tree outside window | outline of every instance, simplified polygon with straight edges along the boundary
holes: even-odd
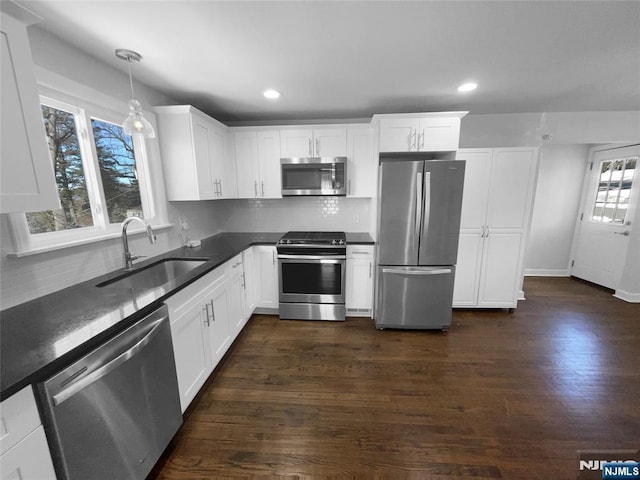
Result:
[[[119,125],[91,117],[90,134],[86,136],[90,145],[82,145],[83,139],[78,133],[79,116],[63,109],[42,104],[41,109],[50,155],[53,163],[61,205],[61,209],[26,213],[29,233],[36,234],[91,227],[97,222],[92,213],[92,204],[102,204],[108,218],[103,220],[105,224],[122,222],[127,216],[143,216],[139,182],[137,175],[133,142],[131,136],[125,134]],[[88,185],[87,175],[92,171],[98,171],[103,192],[92,192]],[[83,152],[95,152],[96,168],[86,168],[92,158],[84,158]]]

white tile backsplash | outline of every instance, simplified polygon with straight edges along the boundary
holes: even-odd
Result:
[[[370,225],[371,199],[356,199],[337,197],[294,197],[281,199],[224,200],[196,202],[170,202],[168,207],[170,222],[175,223],[175,227],[157,232],[158,242],[154,245],[150,245],[145,235],[136,235],[130,238],[130,249],[134,253],[151,257],[179,247],[187,233],[192,240],[198,240],[223,231],[253,232],[258,231],[283,232],[291,230],[333,230],[353,232],[371,232]],[[13,241],[10,234],[7,215],[0,215],[0,294],[0,309],[5,309],[99,276],[122,267],[122,246],[120,238],[18,258],[11,258],[6,255],[13,250]],[[181,218],[188,222],[189,228],[187,232],[179,230],[179,222]]]
[[[225,226],[225,231],[276,231],[303,230],[333,230],[355,232],[370,232],[370,212],[371,198],[355,199],[339,197],[290,197],[281,199],[261,199],[239,200],[229,204],[228,216]]]

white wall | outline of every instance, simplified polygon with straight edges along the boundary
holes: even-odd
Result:
[[[589,145],[545,145],[540,150],[538,177],[531,227],[525,257],[525,275],[568,276],[572,243],[580,202],[583,181],[589,153]]]
[[[640,140],[640,111],[613,111],[611,112],[566,112],[544,113],[494,114],[478,115],[470,114],[463,118],[461,124],[460,148],[480,148],[534,146],[541,146],[544,142],[541,135],[551,135],[551,144],[631,143]]]
[[[580,200],[584,170],[588,157],[589,144],[640,142],[640,111],[622,111],[617,112],[571,112],[468,115],[461,120],[460,148],[480,148],[534,146],[540,147],[541,155],[532,223],[525,255],[525,270],[528,274],[567,275],[576,218]],[[548,141],[542,139],[542,135],[551,135]],[[563,179],[570,183],[561,186]],[[554,240],[546,244],[546,238]],[[553,219],[562,219],[562,223]]]

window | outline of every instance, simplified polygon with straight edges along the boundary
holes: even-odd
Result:
[[[631,189],[638,158],[622,158],[624,159],[606,160],[600,163],[600,177],[598,182],[591,220],[595,222],[615,224],[625,224]]]
[[[56,179],[61,205],[61,209],[10,215],[18,255],[36,251],[48,250],[102,239],[119,235],[121,222],[128,216],[137,216],[145,219],[157,227],[167,223],[156,216],[151,194],[152,186],[148,172],[145,141],[125,134],[119,124],[125,115],[60,94],[65,101],[47,96],[41,96],[42,120]],[[166,217],[163,209],[159,209],[160,217]]]

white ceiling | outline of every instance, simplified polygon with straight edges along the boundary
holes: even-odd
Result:
[[[189,103],[225,122],[313,119],[365,118],[375,113],[422,111],[469,110],[473,113],[497,113],[611,110],[640,110],[640,2],[636,1],[314,1],[274,1],[46,0],[20,0],[22,4],[44,19],[42,27],[124,72],[127,66],[113,55],[116,48],[128,48],[142,53],[143,62],[133,68],[136,79],[183,103]],[[475,92],[463,95],[456,92],[457,85],[472,79],[480,85]],[[260,93],[269,86],[284,93],[278,101],[267,101]]]

